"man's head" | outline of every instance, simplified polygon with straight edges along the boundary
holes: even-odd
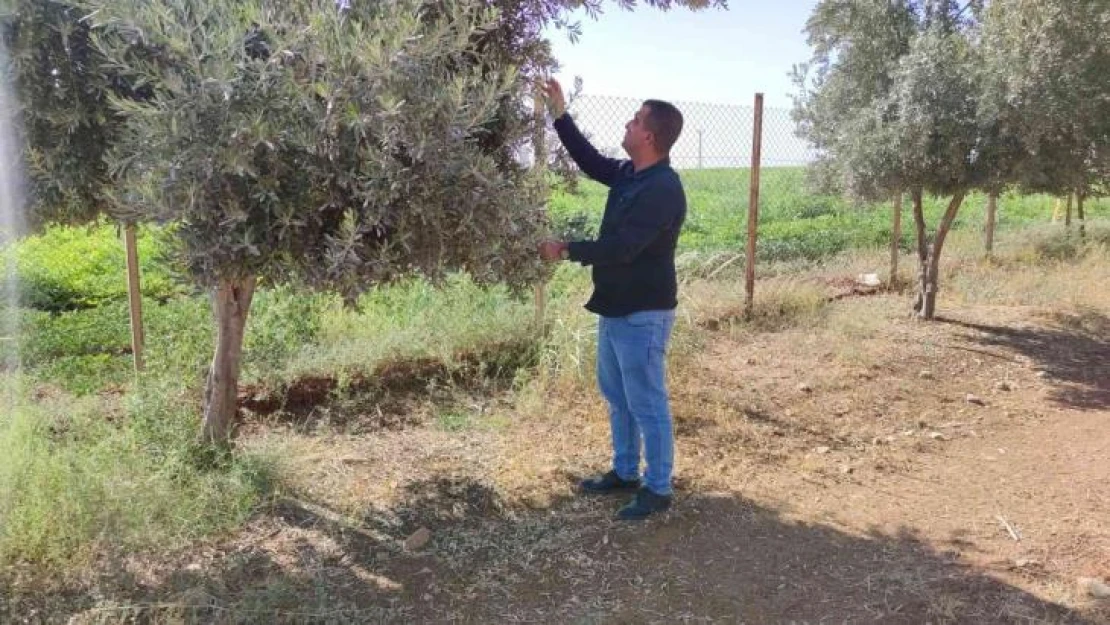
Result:
[[[673,104],[659,100],[646,100],[626,126],[626,133],[621,147],[634,159],[668,156],[672,147],[680,135],[683,127],[683,115]]]

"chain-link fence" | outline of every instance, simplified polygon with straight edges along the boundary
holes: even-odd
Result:
[[[677,169],[724,169],[749,167],[751,163],[754,110],[753,106],[692,102],[674,102],[684,116],[684,128],[681,136],[671,152],[671,163]],[[568,108],[576,122],[600,151],[614,157],[625,157],[621,145],[625,126],[644,101],[639,99],[582,94],[573,99]],[[789,110],[764,107],[763,114],[762,150],[761,160],[764,167],[805,165],[814,159],[814,150],[807,142],[796,136],[795,125]]]

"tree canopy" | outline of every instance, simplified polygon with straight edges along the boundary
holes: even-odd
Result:
[[[795,70],[795,115],[800,135],[815,144],[820,156],[814,167],[819,182],[865,200],[885,199],[906,191],[913,197],[921,272],[919,311],[926,318],[933,316],[929,298],[936,296],[937,264],[947,232],[966,194],[979,188],[994,194],[1008,187],[1037,192],[1087,194],[1106,189],[1110,140],[1110,5],[1100,0],[821,0],[806,25],[813,59]],[[924,193],[952,199],[931,241],[924,228],[921,200]]]

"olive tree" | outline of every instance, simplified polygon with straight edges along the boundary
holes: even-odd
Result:
[[[520,88],[513,65],[479,62],[472,41],[497,26],[498,13],[481,2],[463,0],[336,3],[332,0],[221,2],[217,0],[95,0],[84,4],[93,39],[105,68],[153,92],[145,102],[111,96],[112,107],[124,122],[106,161],[119,180],[109,195],[121,212],[143,221],[173,224],[181,258],[195,282],[211,289],[218,339],[205,390],[203,437],[210,442],[225,443],[234,413],[244,330],[259,277],[355,295],[371,285],[416,272],[435,278],[457,268],[480,280],[525,285],[540,275],[533,247],[544,227],[541,182],[503,156],[512,136],[489,143],[500,106]]]
[[[1100,0],[994,0],[986,6],[983,32],[984,70],[994,78],[987,96],[996,103],[1008,135],[1020,144],[1020,157],[1014,161],[1013,182],[1024,191],[1076,196],[1080,220],[1085,197],[1105,191],[1110,175],[1110,46],[1110,4]]]
[[[934,318],[939,278],[939,261],[947,235],[968,192],[982,185],[996,166],[993,128],[980,111],[979,51],[976,44],[980,9],[975,3],[961,5],[949,0],[825,0],[819,3],[806,27],[814,54],[811,64],[797,72],[796,81],[801,90],[794,104],[801,135],[814,143],[822,155],[818,165],[827,180],[863,200],[885,199],[907,191],[912,199],[918,258],[918,292],[914,307],[919,318]],[[925,223],[923,200],[926,194],[948,197],[947,208],[932,234]]]

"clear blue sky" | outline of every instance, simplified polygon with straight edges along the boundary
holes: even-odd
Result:
[[[755,92],[763,91],[767,107],[789,108],[792,104],[789,95],[793,90],[789,75],[792,65],[806,61],[810,54],[802,29],[817,0],[731,0],[728,10],[710,9],[694,12],[682,8],[665,12],[641,6],[631,12],[609,3],[596,22],[581,12],[574,15],[582,25],[582,36],[577,44],[571,44],[564,31],[548,30],[547,35],[563,68],[556,76],[569,88],[576,74],[584,79],[583,94],[648,98],[728,104],[749,104]]]

